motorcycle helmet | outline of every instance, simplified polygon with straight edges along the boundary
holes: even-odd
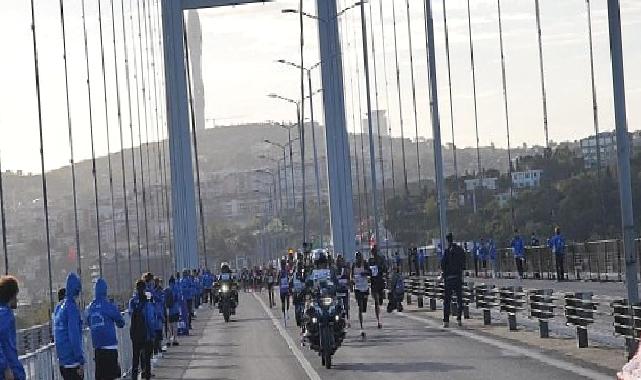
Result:
[[[226,262],[222,262],[220,266],[221,271],[224,272],[229,272],[230,270],[229,264]]]
[[[325,251],[323,250],[317,250],[313,252],[313,257],[314,265],[319,266],[317,265],[322,265],[327,263],[327,255]]]

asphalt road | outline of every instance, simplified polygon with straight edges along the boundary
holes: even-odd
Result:
[[[480,335],[469,329],[453,328],[446,330],[417,314],[385,314],[381,331],[376,328],[373,310],[369,310],[366,316],[367,339],[363,341],[359,335],[356,316],[352,315],[352,326],[344,343],[333,359],[334,367],[330,370],[323,368],[317,354],[305,347],[300,346],[299,331],[295,326],[291,309],[289,326],[284,326],[279,306],[270,310],[267,304],[266,294],[241,293],[238,315],[227,325],[216,311],[201,310],[192,335],[183,339],[180,347],[172,347],[155,368],[155,379],[275,379],[279,380],[294,379],[486,379],[601,379],[612,378],[612,374],[604,374],[586,365],[567,362],[543,352],[528,349]]]

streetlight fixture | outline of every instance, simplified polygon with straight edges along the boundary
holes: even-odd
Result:
[[[298,123],[298,128],[300,141],[301,153],[302,186],[302,198],[303,230],[303,243],[307,243],[307,225],[306,202],[306,186],[305,156],[305,137],[301,117],[301,102],[274,93],[270,93],[268,97],[279,100],[285,101],[296,106],[296,119]],[[291,143],[290,145],[290,161],[292,156]],[[292,180],[293,178],[293,163],[292,165]]]
[[[315,92],[313,92],[311,75],[312,70],[320,66],[322,62],[321,60],[307,69],[300,65],[280,58],[277,62],[294,68],[304,70],[307,74],[309,95],[304,98],[309,100],[312,136],[314,163],[315,176],[316,184],[317,202],[319,221],[319,237],[321,248],[323,245],[323,219],[321,209],[321,204],[320,181],[318,157],[315,130],[315,126],[313,100],[314,95],[322,91],[322,88]],[[304,129],[304,119],[301,123],[301,125]]]
[[[280,13],[287,14],[301,14],[306,17],[312,19],[323,22],[327,22],[327,20],[315,15],[300,11],[296,9],[291,9],[282,9]],[[359,1],[342,10],[335,15],[334,18],[338,18],[348,11],[368,2],[366,1]]]

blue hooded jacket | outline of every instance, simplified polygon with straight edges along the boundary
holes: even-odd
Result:
[[[183,277],[180,281],[180,285],[182,294],[185,300],[193,300],[195,295],[194,289],[195,287],[191,278],[191,276],[185,276],[187,277]]]
[[[180,305],[181,301],[180,292],[178,287],[175,283],[175,280],[171,280],[169,285],[164,291],[165,302],[171,298],[173,301],[172,305],[168,309],[168,315],[175,316],[180,314]]]
[[[153,292],[153,296],[155,313],[156,316],[155,331],[162,330],[164,322],[165,296],[163,289],[160,287],[156,287]]]
[[[564,255],[565,251],[565,240],[563,236],[559,234],[558,234],[554,236],[549,240],[549,246],[552,250],[555,255],[560,256]]]
[[[4,380],[4,372],[6,368],[10,368],[14,376],[18,380],[26,380],[26,375],[24,369],[18,358],[16,343],[16,323],[14,314],[12,309],[6,305],[0,305],[0,380]]]
[[[66,282],[66,296],[63,302],[54,314],[54,330],[55,344],[60,366],[67,367],[74,367],[84,365],[85,361],[83,353],[83,343],[82,328],[83,324],[80,312],[76,304],[75,299],[80,293],[82,287],[79,277],[74,273],[69,273]]]
[[[208,270],[207,270],[202,277],[202,286],[206,289],[211,289],[213,286],[214,279],[210,271]]]
[[[511,246],[513,250],[515,258],[523,258],[525,254],[525,244],[521,236],[517,234],[511,242]]]
[[[155,339],[155,330],[156,318],[154,304],[150,301],[144,301],[140,299],[137,293],[130,299],[128,310],[129,315],[132,316],[135,310],[142,308],[143,315],[145,320],[146,334],[147,341],[150,342]]]
[[[105,279],[99,278],[95,285],[95,299],[90,303],[86,309],[86,313],[87,323],[91,331],[92,342],[94,349],[117,346],[118,342],[117,340],[115,326],[119,328],[124,328],[125,322],[117,307],[107,299],[107,293],[108,287]]]

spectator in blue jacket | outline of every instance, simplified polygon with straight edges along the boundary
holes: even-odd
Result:
[[[95,299],[86,307],[86,320],[91,332],[92,342],[94,350],[95,366],[95,380],[112,380],[119,379],[122,375],[118,360],[118,342],[116,334],[116,327],[121,328],[125,327],[125,322],[118,308],[107,298],[108,288],[106,281],[100,277],[95,284]]]
[[[194,308],[197,309],[199,308],[201,304],[203,288],[201,280],[201,275],[199,270],[193,270],[192,279],[193,279],[194,291]]]
[[[76,303],[76,299],[79,295],[82,287],[80,278],[73,272],[67,276],[66,285],[66,293],[64,301],[55,312],[53,317],[55,346],[58,357],[61,374],[64,380],[71,380],[82,379],[84,376],[84,368],[85,360],[83,352],[83,342],[82,329],[83,323],[81,315]]]
[[[164,291],[162,287],[162,280],[158,277],[154,278],[153,301],[155,312],[156,319],[155,328],[154,354],[159,354],[166,351],[162,347],[163,333],[163,329],[165,321],[165,300]]]
[[[164,291],[165,306],[167,310],[168,326],[168,345],[178,346],[179,344],[177,340],[178,331],[177,330],[177,324],[180,318],[181,302],[180,290],[175,279],[172,275],[169,280],[168,286]]]
[[[186,321],[188,330],[191,330],[192,326],[192,319],[194,315],[194,298],[195,294],[193,281],[191,277],[189,269],[184,269],[182,279],[180,280],[180,284],[182,295],[185,300],[187,309]]]
[[[0,380],[26,380],[26,375],[23,367],[19,360],[16,345],[16,323],[13,310],[17,309],[17,297],[19,289],[17,280],[11,276],[2,276],[0,279]]]
[[[213,287],[214,279],[209,269],[206,269],[202,277],[203,294],[204,298],[203,302],[208,304],[211,309],[213,306],[213,295],[212,291]]]
[[[140,367],[142,378],[147,380],[151,378],[151,360],[155,331],[156,316],[154,307],[152,301],[152,294],[148,292],[146,283],[142,280],[136,281],[136,292],[129,302],[128,311],[131,317],[130,337],[132,341],[132,350],[133,354],[132,363],[132,379],[137,379]]]
[[[519,279],[521,280],[523,279],[525,256],[525,244],[523,239],[519,233],[517,229],[514,230],[515,234],[512,240],[511,245],[513,252],[518,273]]]
[[[549,239],[548,243],[549,247],[552,251],[555,256],[556,267],[557,277],[557,281],[560,282],[564,280],[565,273],[564,270],[565,243],[565,238],[561,235],[561,230],[558,226],[555,230],[555,235]]]

